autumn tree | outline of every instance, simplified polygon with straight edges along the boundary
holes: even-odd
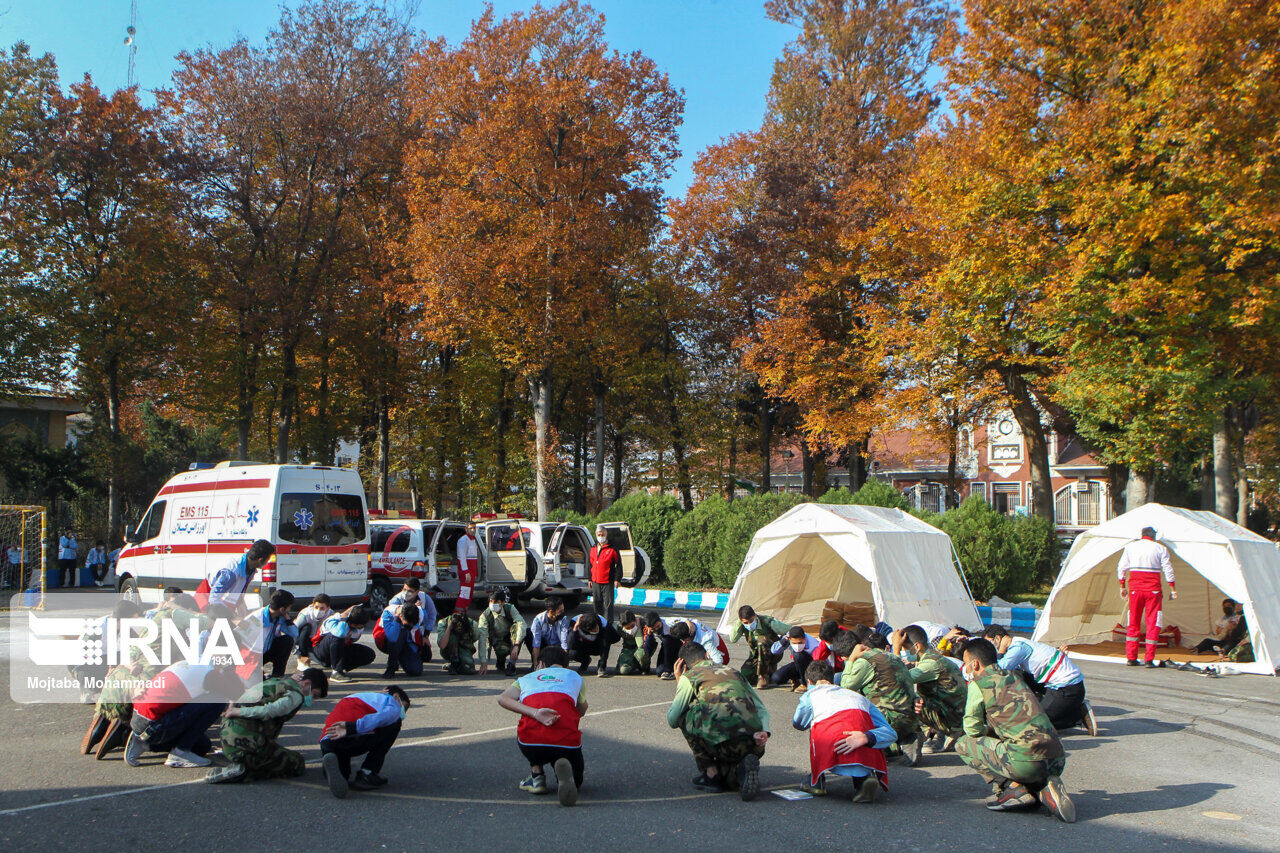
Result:
[[[656,221],[661,183],[675,158],[682,99],[651,60],[638,53],[623,55],[606,48],[602,17],[572,1],[548,10],[540,6],[497,22],[487,10],[456,49],[438,40],[418,57],[408,95],[423,136],[410,150],[410,203],[414,219],[409,249],[415,268],[424,329],[434,340],[478,340],[529,389],[534,418],[537,509],[540,518],[548,512],[549,425],[556,385],[588,378],[564,374],[563,365],[583,351],[583,334],[605,315],[608,289],[600,286],[622,261],[645,244]]]

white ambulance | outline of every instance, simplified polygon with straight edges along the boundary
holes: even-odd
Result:
[[[276,560],[265,565],[246,592],[266,598],[276,588],[293,592],[300,606],[322,591],[330,596],[335,610],[363,601],[367,590],[369,539],[365,493],[357,471],[335,467],[224,462],[212,467],[180,473],[165,483],[136,527],[129,532],[117,566],[119,591],[148,602],[160,600],[163,588],[173,586],[189,591],[260,538],[272,542],[277,550]]]

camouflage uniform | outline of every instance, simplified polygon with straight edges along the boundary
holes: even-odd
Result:
[[[1019,782],[1034,792],[1044,787],[1049,777],[1061,775],[1065,765],[1064,750],[1052,724],[1031,692],[1020,678],[990,665],[970,683],[964,723],[965,735],[957,742],[956,751],[963,761],[978,772],[988,782]],[[986,735],[989,728],[995,736]]]
[[[933,649],[927,649],[911,670],[912,681],[923,706],[917,717],[923,725],[937,733],[958,735],[962,731],[967,695],[967,684],[959,667],[952,661]]]
[[[906,743],[919,733],[919,720],[914,710],[915,692],[905,663],[898,657],[879,649],[868,649],[848,660],[840,682],[841,686],[863,695],[877,707],[898,735],[899,743]]]
[[[437,628],[437,645],[443,659],[453,666],[455,672],[468,675],[476,673],[475,659],[479,634],[479,627],[477,621],[463,614],[453,614],[439,621]],[[444,645],[441,640],[449,626],[456,623],[457,627],[450,631],[449,643]]]
[[[301,687],[293,678],[272,678],[246,692],[235,704],[243,708],[265,706],[282,699],[288,699],[292,709],[279,716],[256,718],[236,717],[224,719],[221,726],[221,743],[224,754],[230,761],[241,763],[246,767],[245,779],[261,779],[295,777],[303,775],[305,768],[305,759],[301,753],[281,747],[277,740],[283,726],[305,705],[305,697]]]
[[[487,607],[478,620],[478,627],[480,634],[487,638],[488,648],[492,649],[499,666],[503,665],[513,649],[523,641],[526,633],[526,625],[514,606],[507,602],[499,613],[495,613]],[[484,658],[487,660],[487,651]]]
[[[717,765],[726,776],[749,754],[764,756],[764,747],[755,743],[754,734],[766,729],[767,714],[754,690],[738,671],[729,666],[703,661],[689,669],[681,676],[692,685],[692,697],[677,722],[690,747],[700,772]]]
[[[643,652],[636,637],[627,633],[620,623],[615,622],[614,627],[620,637],[620,650],[617,662],[617,671],[619,675],[635,675],[644,674],[649,668],[649,656]]]
[[[770,617],[757,614],[757,627],[750,631],[739,621],[731,629],[728,641],[731,645],[745,636],[748,647],[748,656],[740,671],[743,677],[754,685],[761,679],[769,679],[776,670],[783,654],[771,652],[772,646],[786,638],[791,626]]]

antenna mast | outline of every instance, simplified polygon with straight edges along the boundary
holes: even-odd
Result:
[[[136,46],[135,38],[136,32],[137,0],[131,0],[130,21],[126,31],[127,35],[123,42],[128,48],[128,62],[127,87],[131,88],[135,83],[135,72]]]

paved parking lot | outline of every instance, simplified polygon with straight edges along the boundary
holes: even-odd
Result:
[[[225,849],[234,846],[408,850],[440,845],[538,850],[661,845],[703,850],[848,848],[1033,850],[1038,849],[1279,849],[1280,834],[1280,682],[1266,677],[1242,676],[1211,680],[1179,671],[1136,671],[1096,662],[1082,665],[1102,730],[1096,739],[1079,730],[1065,739],[1069,754],[1064,780],[1076,800],[1080,822],[1069,826],[1039,814],[993,814],[981,807],[988,789],[952,755],[926,757],[918,769],[890,765],[891,792],[874,806],[853,806],[836,783],[832,797],[792,803],[764,792],[756,802],[695,792],[688,783],[696,771],[681,736],[664,723],[674,684],[651,678],[587,678],[589,712],[583,723],[587,777],[579,807],[566,811],[551,797],[531,797],[515,787],[527,770],[514,744],[515,717],[497,707],[496,696],[508,682],[500,676],[451,678],[432,665],[423,679],[400,681],[413,700],[401,738],[387,761],[388,788],[338,801],[329,796],[317,764],[319,724],[339,693],[381,688],[378,668],[294,718],[282,740],[308,754],[308,774],[300,780],[214,787],[202,784],[203,771],[165,768],[157,755],[139,769],[125,767],[119,751],[103,762],[76,753],[91,711],[84,707],[20,705],[0,699],[0,845],[38,844],[43,848]],[[765,789],[795,787],[807,771],[807,736],[789,727],[796,696],[777,690],[764,693],[775,728],[760,775]]]

